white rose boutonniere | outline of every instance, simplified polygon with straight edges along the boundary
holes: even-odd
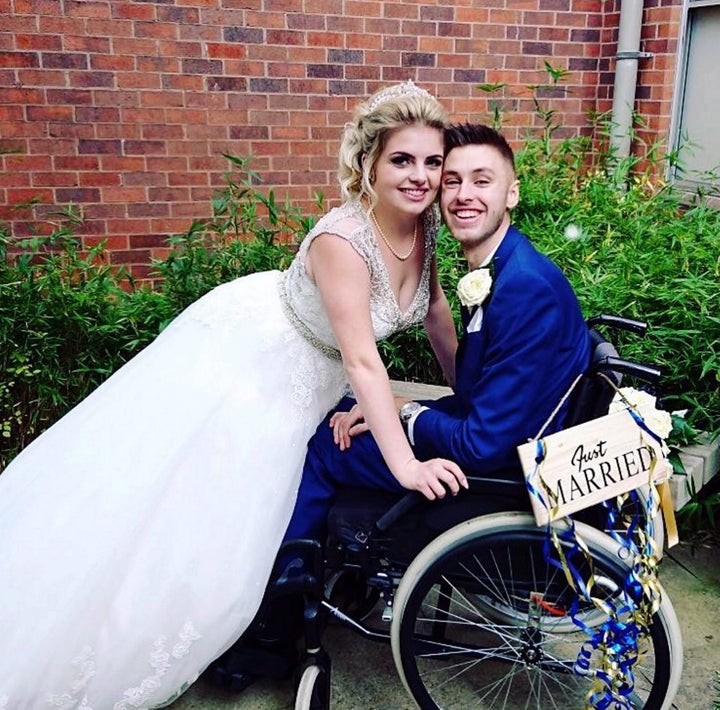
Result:
[[[489,268],[479,268],[471,271],[459,280],[457,287],[457,293],[462,305],[469,308],[480,305],[487,297],[490,292],[492,284],[492,276]]]

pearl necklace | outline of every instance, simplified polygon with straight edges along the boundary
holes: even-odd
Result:
[[[404,255],[398,253],[387,238],[379,224],[374,212],[374,210],[370,210],[370,216],[379,235],[390,251],[397,259],[404,262],[412,255],[415,249],[417,237],[417,218],[415,221],[413,231],[413,236],[412,243],[408,252]]]

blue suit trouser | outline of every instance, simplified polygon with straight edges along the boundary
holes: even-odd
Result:
[[[349,448],[342,452],[333,439],[333,431],[329,424],[332,411],[321,423],[309,443],[294,511],[285,535],[285,540],[306,538],[324,541],[326,534],[327,520],[337,489],[345,486],[400,493],[407,492],[398,482],[389,470],[371,433],[367,432],[353,437]],[[337,410],[347,411],[356,401],[346,397],[337,405]]]

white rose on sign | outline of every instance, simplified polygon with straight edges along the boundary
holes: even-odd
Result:
[[[470,272],[460,279],[457,286],[457,293],[462,305],[468,308],[481,305],[490,292],[492,283],[492,277],[488,268],[479,268]]]
[[[669,413],[656,407],[656,397],[647,392],[630,387],[622,387],[615,396],[610,405],[609,413],[620,411],[629,406],[636,409],[644,419],[647,426],[661,439],[666,439],[672,430],[672,419]]]

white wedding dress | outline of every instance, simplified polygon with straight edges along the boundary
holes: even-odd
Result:
[[[305,273],[304,259],[313,236],[324,231],[349,239],[368,264],[372,285],[372,319],[378,340],[423,319],[428,307],[430,263],[438,224],[434,211],[424,215],[426,254],[421,285],[408,311],[401,314],[364,210],[355,202],[328,212],[302,244],[288,272],[262,272],[219,286],[184,311],[156,340],[23,451],[0,476],[0,710],[46,709],[117,710],[162,706],[173,700],[244,631],[256,612],[293,507],[308,439],[320,421],[346,390],[346,382],[334,339],[315,287]]]

